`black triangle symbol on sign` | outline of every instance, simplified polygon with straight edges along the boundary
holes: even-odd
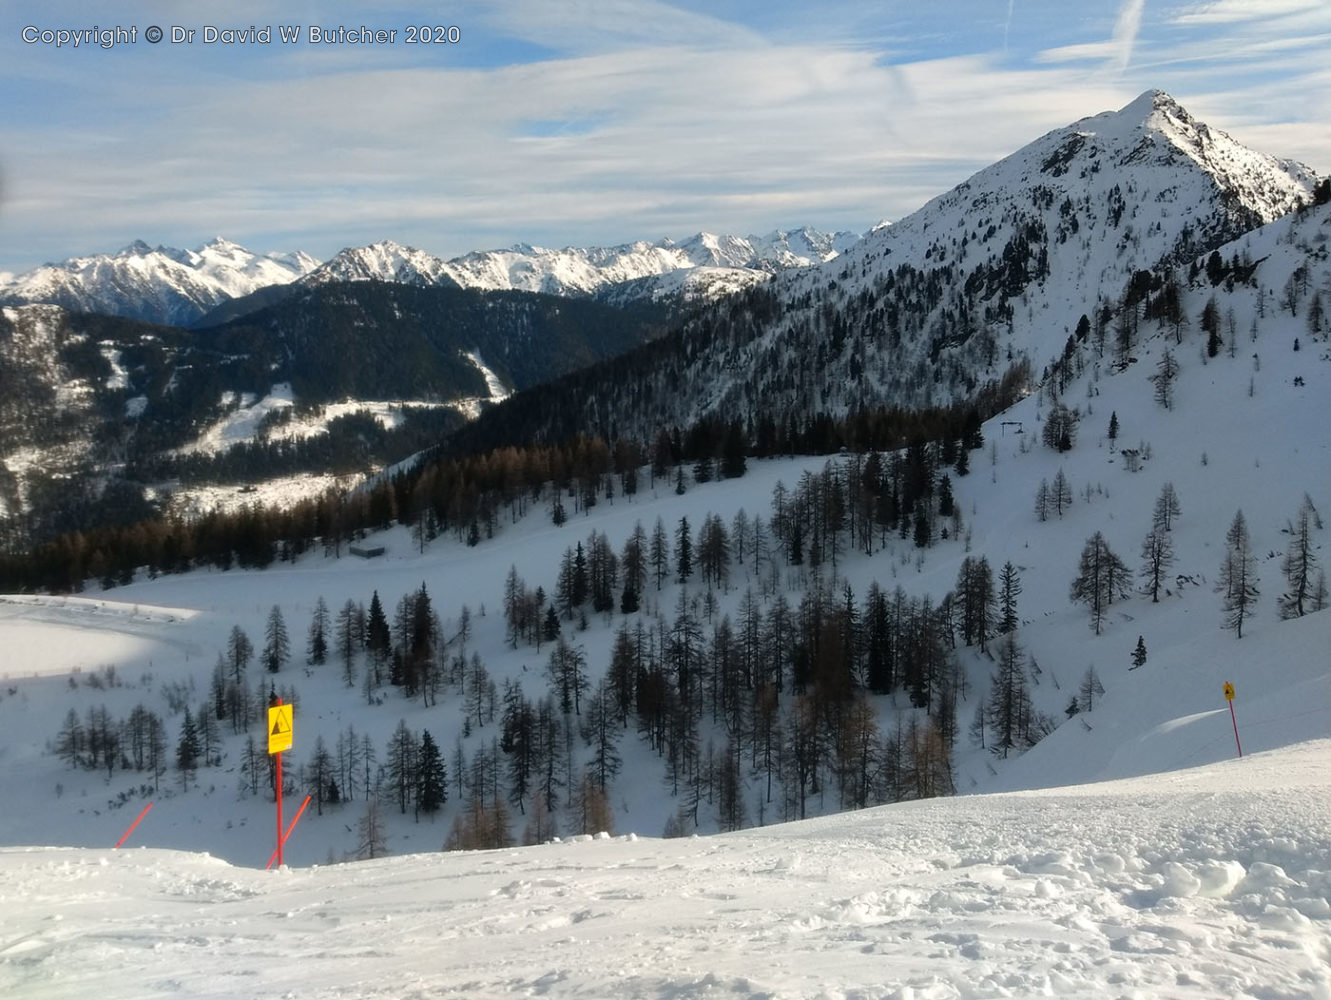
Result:
[[[290,731],[282,726],[283,719],[280,715],[276,720],[270,735],[278,735]]]

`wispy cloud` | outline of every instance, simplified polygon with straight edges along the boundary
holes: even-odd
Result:
[[[1115,53],[1115,66],[1120,72],[1126,69],[1131,61],[1134,47],[1140,30],[1145,0],[1125,0],[1119,11],[1114,30],[1112,40]]]
[[[800,38],[795,7],[773,8],[768,31],[724,8],[720,17],[646,0],[512,5],[461,1],[448,12],[465,26],[463,45],[426,56],[402,48],[216,50],[59,54],[11,45],[0,29],[0,86],[19,99],[0,120],[6,201],[0,208],[0,266],[13,271],[50,258],[121,245],[133,238],[190,244],[219,232],[263,249],[301,247],[324,257],[351,243],[391,237],[443,255],[510,243],[608,243],[709,229],[747,232],[805,224],[854,228],[903,214],[1053,127],[1124,104],[1149,87],[1167,88],[1203,119],[1274,152],[1331,166],[1331,93],[1320,36],[1331,32],[1331,3],[1316,10],[1292,0],[1251,0],[1284,10],[1298,32],[1228,16],[1229,2],[1148,18],[1144,0],[1125,0],[1084,21],[1069,18],[1064,0],[1009,0],[958,44],[932,6],[926,30],[897,8],[871,25],[863,5],[831,4]],[[399,15],[396,4],[342,0],[245,0],[255,22],[352,23]],[[481,36],[541,50],[524,58],[485,58]],[[944,11],[964,26],[976,3]],[[168,24],[169,4],[152,8]],[[909,47],[896,43],[917,27]],[[1206,24],[1179,21],[1206,14]]]
[[[1326,10],[1325,0],[1211,0],[1207,2],[1191,4],[1172,18],[1173,22],[1181,25],[1224,24],[1252,21],[1261,21],[1293,14]]]
[[[567,53],[580,54],[602,53],[630,48],[684,47],[725,48],[766,44],[761,34],[738,23],[716,16],[697,13],[660,0],[564,0],[555,4],[546,0],[507,0],[475,9],[475,14],[490,25],[513,36]]]

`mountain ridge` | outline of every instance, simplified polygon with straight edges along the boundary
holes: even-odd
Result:
[[[1249,150],[1221,131],[1202,124],[1165,93],[1150,90],[1119,110],[1091,116],[1045,134],[824,264],[782,273],[742,298],[721,300],[662,343],[569,379],[570,399],[556,408],[546,392],[530,418],[514,417],[521,398],[488,419],[511,422],[503,437],[555,439],[581,428],[649,436],[660,427],[687,427],[702,418],[748,422],[853,413],[882,407],[923,408],[956,404],[1022,362],[1037,374],[1060,356],[1084,317],[1092,333],[1130,341],[1143,301],[1129,287],[1134,274],[1193,259],[1312,200],[1318,174],[1301,164]]]
[[[668,238],[653,242],[643,240],[608,246],[549,248],[521,243],[505,249],[474,251],[447,260],[387,239],[364,247],[348,247],[301,280],[307,285],[327,280],[388,280],[416,284],[446,284],[486,290],[518,290],[560,295],[591,295],[611,286],[696,267],[715,267],[771,273],[833,259],[861,238],[849,232],[823,233],[807,227],[789,231],[776,230],[764,236],[739,237],[702,232],[678,242]]]
[[[77,256],[15,275],[0,273],[0,305],[50,304],[81,312],[96,312],[170,325],[215,326],[252,310],[277,303],[295,283],[307,286],[332,281],[384,281],[411,285],[539,292],[565,296],[593,295],[621,284],[609,296],[621,303],[633,297],[658,298],[678,292],[683,298],[717,295],[753,284],[781,270],[830,259],[858,242],[859,236],[846,232],[825,233],[806,227],[789,231],[775,230],[763,236],[740,237],[700,233],[679,242],[668,238],[602,247],[566,247],[556,250],[521,243],[506,249],[472,251],[449,260],[389,239],[345,249],[322,263],[302,252],[256,254],[220,235],[191,251],[136,240],[112,253]],[[664,279],[670,272],[697,267],[730,270],[729,281]]]
[[[102,313],[151,322],[182,326],[223,302],[270,285],[288,282],[312,271],[319,263],[302,252],[256,254],[219,236],[191,251],[163,246],[152,247],[139,239],[110,254],[73,257],[59,263],[48,263],[0,283],[0,305],[52,304],[74,311]]]

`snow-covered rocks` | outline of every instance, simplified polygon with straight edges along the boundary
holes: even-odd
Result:
[[[193,251],[161,246],[154,248],[139,240],[114,253],[71,258],[61,263],[48,264],[0,282],[0,303],[42,303],[58,305],[74,311],[103,313],[165,324],[188,325],[216,305],[267,286],[289,283],[313,270],[319,263],[302,252],[257,254],[219,236]]]

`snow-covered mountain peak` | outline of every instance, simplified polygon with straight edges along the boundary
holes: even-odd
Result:
[[[837,268],[868,275],[880,272],[876,257],[931,266],[958,265],[971,273],[978,266],[1008,270],[1008,291],[1016,292],[1032,279],[1054,292],[1055,302],[1070,297],[1091,305],[1099,295],[1117,296],[1131,270],[1187,259],[1287,213],[1310,199],[1318,175],[1307,166],[1246,148],[1224,132],[1201,123],[1164,91],[1149,90],[1119,110],[1101,113],[1052,131],[988,167],[891,226],[876,226],[852,255],[859,264]],[[987,273],[988,299],[1004,283]]]
[[[113,253],[70,258],[0,281],[0,302],[8,304],[51,303],[76,311],[109,313],[158,323],[189,324],[220,303],[270,285],[289,283],[314,269],[318,262],[303,252],[258,254],[220,236],[192,251],[164,246],[151,247],[144,240],[136,240]]]
[[[193,251],[193,256],[200,260],[232,263],[244,267],[253,260],[254,255],[238,244],[218,236]]]
[[[860,236],[846,232],[825,234],[809,227],[787,233],[779,230],[762,237],[719,234],[702,231],[682,241],[667,238],[609,246],[549,248],[521,242],[504,249],[474,251],[448,260],[386,240],[365,247],[347,248],[303,280],[308,284],[334,280],[380,280],[422,285],[449,284],[490,291],[515,290],[560,295],[602,295],[621,300],[634,295],[656,296],[688,289],[688,294],[714,297],[762,281],[775,272],[825,262],[857,243]],[[663,280],[675,271],[710,268],[708,274],[696,281]]]
[[[256,254],[219,235],[193,250],[156,246],[139,239],[110,254],[71,258],[17,276],[0,272],[0,304],[53,303],[75,311],[101,312],[154,322],[189,325],[222,303],[267,287],[291,284],[316,285],[336,281],[379,281],[420,286],[464,287],[488,291],[512,290],[576,296],[609,295],[623,302],[634,296],[658,297],[683,291],[690,297],[713,298],[767,279],[771,274],[827,261],[859,242],[857,233],[828,233],[805,228],[746,237],[701,232],[681,242],[665,239],[609,246],[549,248],[522,242],[505,249],[471,252],[449,260],[390,239],[344,249],[323,264],[303,252]],[[650,282],[682,269],[720,269],[694,281],[667,281],[650,288]]]
[[[1170,94],[1158,89],[1149,89],[1117,111],[1106,111],[1074,124],[1071,128],[1076,129],[1083,123],[1093,123],[1096,127],[1090,130],[1110,137],[1118,128],[1120,136],[1148,126],[1161,119],[1173,118],[1192,123],[1192,117]]]
[[[686,425],[703,417],[750,420],[760,406],[772,414],[843,414],[878,406],[912,408],[961,403],[1022,360],[1035,378],[1064,352],[1069,336],[1098,317],[1103,335],[1107,316],[1141,309],[1140,295],[1123,305],[1132,276],[1191,261],[1310,201],[1318,177],[1303,165],[1251,150],[1197,119],[1163,91],[1149,91],[1120,109],[1088,117],[1045,134],[891,225],[879,226],[856,244],[816,266],[776,274],[769,287],[781,305],[775,321],[734,323],[753,339],[717,337],[715,330],[735,319],[721,311],[690,331],[689,359],[667,375],[644,372],[636,396],[654,401],[634,430],[646,434],[664,424]],[[775,233],[781,249],[792,254],[805,247],[792,233]],[[666,385],[692,385],[690,394],[670,393]],[[824,248],[810,232],[808,246]]]
[[[325,263],[309,273],[302,281],[306,284],[320,284],[332,281],[386,281],[423,286],[441,283],[450,284],[445,273],[446,266],[443,260],[424,251],[386,239],[363,247],[347,247]]]
[[[1248,225],[1264,224],[1286,213],[1304,199],[1317,179],[1316,173],[1303,164],[1250,150],[1224,132],[1195,119],[1179,102],[1162,90],[1148,90],[1119,110],[1098,114],[1052,132],[1026,149],[1044,153],[1039,170],[1048,176],[1061,177],[1075,166],[1084,168],[1099,158],[1103,165],[1118,168],[1160,167],[1166,170],[1194,168],[1206,173],[1218,189],[1228,192],[1235,209],[1249,212]]]

